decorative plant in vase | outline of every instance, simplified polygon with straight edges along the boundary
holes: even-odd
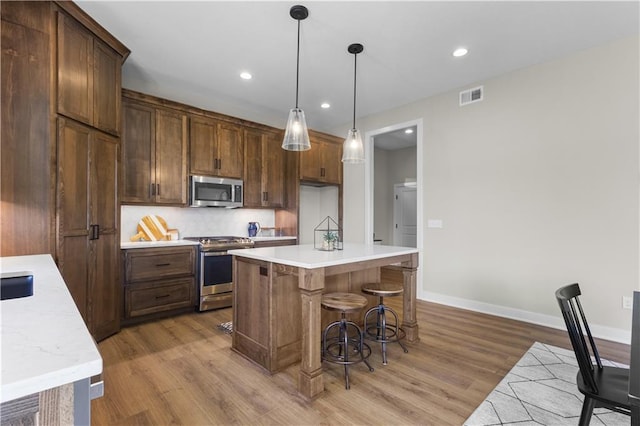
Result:
[[[328,231],[330,232],[326,232],[323,236],[323,250],[333,250],[336,248],[338,241],[338,233],[336,232]]]

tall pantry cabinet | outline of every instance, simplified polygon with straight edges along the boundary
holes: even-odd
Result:
[[[118,331],[121,312],[119,273],[120,207],[118,175],[120,164],[121,67],[130,51],[72,2],[17,2],[0,2],[2,21],[2,147],[0,152],[2,172],[2,213],[0,255],[4,256],[49,253],[53,255],[81,314],[97,341]]]

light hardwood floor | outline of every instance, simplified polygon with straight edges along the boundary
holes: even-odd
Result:
[[[406,355],[398,345],[389,345],[387,366],[382,365],[378,347],[374,345],[370,360],[375,370],[372,374],[361,364],[351,368],[351,390],[345,390],[342,367],[324,363],[325,393],[313,401],[307,401],[296,393],[297,367],[293,366],[273,376],[230,350],[231,336],[217,329],[217,325],[232,320],[232,309],[187,314],[127,328],[98,344],[104,360],[105,396],[92,402],[92,424],[97,425],[164,425],[173,424],[192,425],[237,424],[245,425],[276,424],[298,425],[311,424],[461,425],[487,395],[535,341],[570,348],[566,332],[426,302],[418,301],[417,314],[420,330],[420,343],[406,345],[410,351]],[[626,364],[629,360],[629,346],[598,340],[601,356]],[[386,301],[400,312],[395,298]],[[399,279],[391,272],[382,279]]]

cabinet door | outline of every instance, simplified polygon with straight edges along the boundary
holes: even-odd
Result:
[[[120,135],[120,110],[121,88],[121,57],[114,51],[106,45],[98,40],[94,40],[94,64],[93,97],[94,101],[93,120],[94,126],[106,132],[116,135]]]
[[[101,340],[119,331],[121,316],[119,262],[119,212],[117,178],[119,169],[119,143],[118,139],[96,132],[90,147],[91,168],[90,181],[90,222],[92,226],[97,227],[90,238],[90,246],[91,262],[89,272],[89,325],[94,338]]]
[[[322,152],[322,177],[324,182],[338,184],[341,184],[342,154],[342,147],[340,144],[328,143],[323,143]]]
[[[217,131],[218,153],[218,167],[217,174],[223,177],[236,178],[241,179],[243,174],[243,161],[244,153],[242,135],[242,130],[240,127],[225,123],[219,123]]]
[[[89,325],[87,283],[89,279],[89,188],[89,148],[91,136],[91,130],[84,126],[65,119],[59,119],[58,136],[58,170],[57,193],[58,241],[57,255],[58,265],[65,282],[85,322]]]
[[[155,183],[155,112],[154,108],[127,101],[124,101],[123,109],[122,157],[123,161],[122,174],[122,203],[152,203],[152,183]]]
[[[70,117],[87,124],[93,125],[93,39],[92,34],[74,21],[59,11],[58,19],[58,113]]]
[[[181,113],[157,108],[156,112],[155,147],[155,184],[154,191],[156,204],[177,204],[186,205],[187,201],[187,116]]]
[[[342,147],[340,143],[332,143],[316,137],[312,137],[311,143],[312,149],[301,153],[300,160],[300,179],[324,183],[337,184],[341,184],[341,174],[342,164],[341,160],[342,152]]]
[[[322,145],[315,141],[311,141],[311,149],[300,153],[300,176],[301,180],[305,180],[320,181],[322,176],[321,173],[321,154]]]
[[[263,194],[262,177],[263,170],[262,163],[262,135],[260,131],[246,129],[244,133],[245,155],[244,192],[244,207],[262,207]]]
[[[277,135],[269,134],[263,135],[262,152],[262,157],[263,189],[265,193],[263,197],[263,205],[276,208],[283,207],[284,203],[284,192],[285,172],[284,157],[285,153],[281,146],[282,141]]]
[[[208,118],[190,116],[190,173],[196,175],[215,175],[217,171],[217,148],[216,140],[217,122]]]

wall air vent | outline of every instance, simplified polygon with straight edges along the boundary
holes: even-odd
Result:
[[[471,103],[478,102],[483,100],[483,85],[478,87],[474,88],[463,91],[460,92],[459,97],[459,101],[460,107]]]

